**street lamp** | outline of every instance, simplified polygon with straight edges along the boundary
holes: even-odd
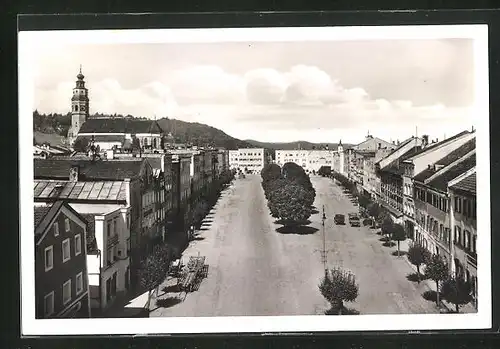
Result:
[[[323,240],[323,244],[322,257],[324,266],[325,276],[327,273],[327,261],[326,242],[325,223],[326,217],[324,204],[323,206],[322,220]]]

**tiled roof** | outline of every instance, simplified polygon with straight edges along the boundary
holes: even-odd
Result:
[[[74,160],[70,158],[58,159],[50,158],[52,159],[34,159],[34,177],[38,179],[46,178],[47,179],[69,179],[69,173],[72,166],[79,166],[80,178],[84,180],[112,180],[119,181],[128,178],[134,178],[140,174],[144,159],[128,160],[99,160],[95,161],[80,159]]]
[[[87,237],[86,241],[87,247],[87,253],[90,254],[96,253],[98,249],[96,240],[95,235],[95,216],[97,215],[91,214],[82,214],[81,216],[86,220],[87,224]]]
[[[464,131],[463,131],[449,138],[448,138],[436,143],[428,145],[427,147],[423,148],[419,151],[412,155],[415,156],[416,156],[423,153],[433,149],[442,145],[450,142],[462,136],[470,133],[470,131],[466,131],[468,130]]]
[[[80,127],[79,133],[128,133],[132,134],[141,133],[155,133],[159,134],[164,132],[163,131],[157,122],[153,120],[145,120],[130,118],[90,118]]]
[[[123,143],[125,140],[125,135],[114,135],[100,134],[96,134],[98,135],[90,136],[78,136],[77,139],[85,139],[89,141],[93,138],[95,142],[119,142]]]
[[[40,206],[35,206],[34,209],[34,225],[35,229],[36,229],[43,219],[45,217],[52,207],[53,206],[44,206],[38,207]]]
[[[34,184],[34,199],[53,199],[80,200],[98,200],[121,201],[126,201],[126,186],[124,181],[101,181],[79,182],[64,181],[42,180],[35,179]]]
[[[415,152],[419,150],[419,147],[412,147],[411,149],[404,153],[397,159],[392,162],[388,165],[381,169],[381,171],[392,172],[390,173],[399,174],[403,174],[404,170],[402,166],[398,166],[398,163],[401,163],[406,159],[414,154],[415,154]]]
[[[474,154],[461,161],[444,172],[440,175],[433,179],[429,183],[425,183],[429,186],[438,189],[442,191],[446,191],[447,189],[448,182],[456,178],[467,171],[476,166],[476,155]]]
[[[476,182],[476,172],[473,173],[467,176],[451,187],[452,189],[456,189],[469,192],[475,194],[476,194],[477,183]]]
[[[471,151],[475,149],[476,143],[475,138],[463,144],[463,145],[449,153],[449,154],[442,158],[434,164],[440,167],[447,166],[456,161],[467,154]],[[438,167],[436,170],[435,166],[430,166],[430,167],[421,172],[415,176],[414,175],[414,180],[421,182],[423,182],[430,177],[440,169]]]

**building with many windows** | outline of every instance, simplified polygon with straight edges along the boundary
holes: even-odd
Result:
[[[138,273],[140,262],[151,250],[153,245],[162,235],[162,226],[156,218],[156,211],[155,180],[152,167],[146,158],[116,159],[100,160],[76,159],[70,158],[34,159],[34,200],[36,206],[43,206],[59,200],[65,200],[76,211],[81,214],[90,214],[101,215],[122,208],[130,206],[130,215],[131,225],[130,229],[131,241],[130,263],[131,267],[131,283],[133,288],[138,285]]]
[[[311,150],[275,150],[275,158],[276,164],[282,167],[285,163],[292,162],[302,167],[307,172],[317,172],[322,166],[332,168],[334,163],[334,159],[337,152],[332,150],[322,149],[315,149]]]
[[[475,166],[448,183],[448,190],[450,202],[449,213],[450,211],[450,227],[453,232],[453,242],[452,249],[453,261],[452,268],[458,277],[462,277],[471,283],[472,288],[473,303],[477,310],[477,252],[476,248],[477,232],[477,222],[476,224],[477,211],[476,190],[477,192],[476,173],[476,168]]]
[[[243,148],[236,150],[229,150],[229,164],[231,169],[236,169],[247,172],[258,173],[261,171],[267,162],[267,159],[265,153],[265,149],[261,148]]]
[[[437,254],[442,255],[451,268],[453,259],[452,242],[452,227],[449,213],[451,206],[448,191],[448,183],[475,167],[476,162],[475,149],[443,167],[431,167],[426,175],[420,175],[415,177],[414,181],[415,195],[414,199],[415,205],[415,239],[431,252]]]
[[[48,318],[87,318],[91,316],[86,258],[87,223],[82,216],[63,201],[57,201],[49,206],[34,206],[35,264],[35,314],[37,319]]]
[[[90,303],[93,315],[98,316],[105,314],[106,310],[112,305],[117,298],[126,297],[128,291],[130,287],[130,261],[129,257],[130,245],[130,207],[125,207],[101,214],[86,214],[82,216],[88,221],[87,258],[87,263],[89,279],[89,287]]]

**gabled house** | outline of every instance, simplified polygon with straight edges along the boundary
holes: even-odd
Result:
[[[55,203],[45,206],[34,206],[35,269],[35,274],[36,318],[87,318],[91,316],[89,297],[88,277],[86,261],[87,255],[87,221],[64,201],[56,201]]]

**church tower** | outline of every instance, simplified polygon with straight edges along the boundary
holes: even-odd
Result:
[[[337,151],[339,155],[339,171],[342,175],[343,174],[345,173],[344,168],[344,160],[345,162],[344,156],[344,152],[343,147],[341,139],[338,144]]]
[[[71,100],[71,109],[72,121],[70,130],[68,136],[71,145],[73,143],[77,136],[81,126],[87,119],[89,115],[89,105],[88,90],[85,86],[84,76],[81,70],[81,65],[80,70],[78,75],[75,87],[73,89],[73,94]]]

